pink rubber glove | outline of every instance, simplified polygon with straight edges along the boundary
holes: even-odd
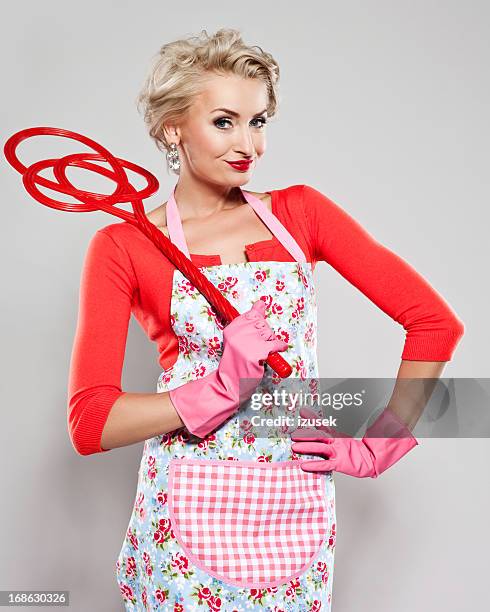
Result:
[[[169,392],[172,403],[189,432],[199,437],[204,437],[236,412],[244,401],[248,400],[264,376],[264,363],[270,352],[283,351],[288,348],[288,344],[282,340],[277,338],[265,319],[265,301],[257,300],[251,309],[240,315],[223,329],[223,352],[217,369],[202,378],[191,381]],[[244,381],[240,384],[240,379],[253,379]]]
[[[378,418],[367,430],[362,440],[358,440],[341,432],[337,432],[332,428],[325,426],[305,428],[298,428],[291,433],[291,439],[295,441],[291,449],[296,453],[317,454],[325,458],[321,460],[306,460],[301,462],[301,468],[306,472],[321,472],[336,471],[356,477],[363,478],[367,477],[376,478],[400,459],[419,443],[407,427],[391,409],[386,408]],[[309,419],[322,418],[309,409],[304,407],[300,409],[300,416]]]

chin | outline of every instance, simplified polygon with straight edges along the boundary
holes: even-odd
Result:
[[[241,187],[247,184],[251,179],[251,174],[247,173],[245,175],[240,178],[242,179],[238,181],[234,184],[238,187]]]
[[[252,174],[251,172],[248,172],[244,173],[237,173],[237,176],[229,178],[231,177],[227,176],[225,180],[226,184],[238,187],[243,185],[247,183],[251,180]]]

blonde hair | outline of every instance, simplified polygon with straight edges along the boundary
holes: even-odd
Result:
[[[199,36],[193,36],[164,44],[154,58],[144,84],[137,98],[137,108],[143,115],[150,136],[162,152],[169,151],[169,145],[162,129],[164,123],[177,123],[184,118],[192,104],[194,97],[201,92],[209,72],[221,74],[231,73],[246,78],[259,78],[267,85],[268,101],[267,111],[269,119],[276,113],[279,99],[278,93],[279,67],[272,55],[258,46],[249,46],[245,44],[238,29],[222,28],[210,37],[204,29]]]

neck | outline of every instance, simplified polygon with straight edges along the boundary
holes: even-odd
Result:
[[[175,188],[174,195],[182,222],[189,218],[205,218],[219,213],[223,211],[233,209],[240,205],[246,203],[241,193],[240,187],[232,186],[230,187],[198,182],[198,183],[180,178]]]

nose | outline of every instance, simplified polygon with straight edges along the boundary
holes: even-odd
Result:
[[[243,155],[252,156],[254,151],[254,147],[252,135],[251,131],[249,126],[244,126],[239,130],[238,134],[238,138],[235,147],[236,151]]]

